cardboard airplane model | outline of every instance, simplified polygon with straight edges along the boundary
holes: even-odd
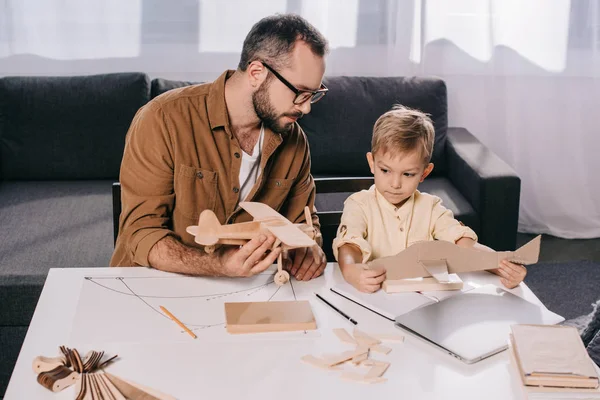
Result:
[[[269,232],[275,236],[276,240],[273,246],[272,251],[281,246],[283,252],[291,249],[318,246],[314,239],[317,231],[313,227],[311,214],[309,208],[305,207],[305,215],[307,224],[294,224],[266,204],[255,202],[241,202],[240,206],[253,217],[255,221],[226,225],[221,225],[218,219],[212,210],[204,210],[200,215],[198,225],[186,227],[186,231],[195,237],[195,242],[204,246],[205,251],[210,254],[215,250],[215,246],[219,244],[232,245],[243,245],[261,233]],[[282,254],[280,254],[277,262],[278,270],[274,278],[275,284],[282,285],[289,281],[289,273],[282,270]]]
[[[416,243],[394,256],[380,258],[369,263],[369,267],[382,267],[386,269],[386,280],[381,287],[388,293],[411,291],[444,290],[457,290],[462,289],[463,283],[455,273],[495,269],[503,259],[519,264],[528,265],[537,263],[539,255],[541,240],[541,236],[538,236],[515,251],[497,252],[474,248],[464,248],[448,241],[425,241]]]

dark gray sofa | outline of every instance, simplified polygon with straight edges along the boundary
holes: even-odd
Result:
[[[113,250],[111,185],[118,177],[126,132],[135,112],[150,99],[150,79],[143,73],[125,73],[82,77],[8,77],[0,79],[0,296],[3,308],[0,314],[0,396],[3,395],[49,268],[56,267],[106,267]]]
[[[142,72],[78,77],[0,77],[0,296],[3,306],[0,316],[0,397],[3,394],[49,268],[60,267],[107,267],[113,248],[113,230],[111,184],[117,180],[126,132],[135,112],[152,98],[168,90],[192,83],[149,78]],[[331,91],[325,99],[314,105],[312,113],[301,120],[311,145],[313,173],[318,179],[317,187],[348,187],[342,183],[331,184],[326,178],[347,179],[355,177],[368,177],[359,182],[370,184],[365,152],[369,150],[372,126],[376,118],[397,102],[431,113],[437,132],[433,161],[436,165],[435,173],[422,186],[423,190],[439,195],[460,220],[474,228],[484,243],[501,250],[514,248],[517,224],[520,182],[513,170],[487,149],[464,128],[447,128],[446,86],[440,79],[332,77],[325,82]],[[318,194],[317,207],[324,222],[323,230],[326,250],[331,261],[331,243],[347,192]]]

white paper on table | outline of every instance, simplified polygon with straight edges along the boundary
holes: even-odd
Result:
[[[226,334],[224,307],[224,302],[279,301],[288,301],[295,300],[294,282],[281,286],[275,285],[271,272],[242,279],[193,277],[177,275],[159,276],[154,275],[130,277],[118,276],[88,276],[83,279],[77,308],[71,330],[70,343],[91,344],[100,342],[125,343],[152,343],[184,341],[194,340],[160,310],[162,305],[198,336],[198,339],[209,339],[219,341],[242,340],[267,340],[312,337],[319,336],[318,331],[280,332],[242,335]]]

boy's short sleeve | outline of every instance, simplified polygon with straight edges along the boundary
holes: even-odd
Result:
[[[339,260],[338,256],[339,248],[345,244],[350,244],[354,245],[360,249],[362,254],[362,263],[366,263],[370,259],[372,252],[372,248],[367,240],[368,232],[368,225],[365,213],[360,204],[351,198],[348,198],[344,204],[344,208],[339,228],[338,227],[337,235],[333,242],[333,251],[336,261]]]
[[[452,211],[444,207],[440,198],[436,197],[432,209],[432,219],[431,219],[433,227],[432,231],[432,235],[435,240],[442,240],[454,243],[463,237],[467,237],[477,241],[478,237],[474,231],[454,218]]]

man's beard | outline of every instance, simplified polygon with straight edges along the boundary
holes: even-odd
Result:
[[[268,84],[265,85],[266,81],[252,96],[252,100],[255,113],[263,123],[265,127],[276,133],[283,134],[289,133],[293,129],[294,122],[284,123],[279,122],[281,117],[288,116],[298,118],[302,117],[302,112],[292,113],[286,113],[278,115],[270,101],[268,93]]]

